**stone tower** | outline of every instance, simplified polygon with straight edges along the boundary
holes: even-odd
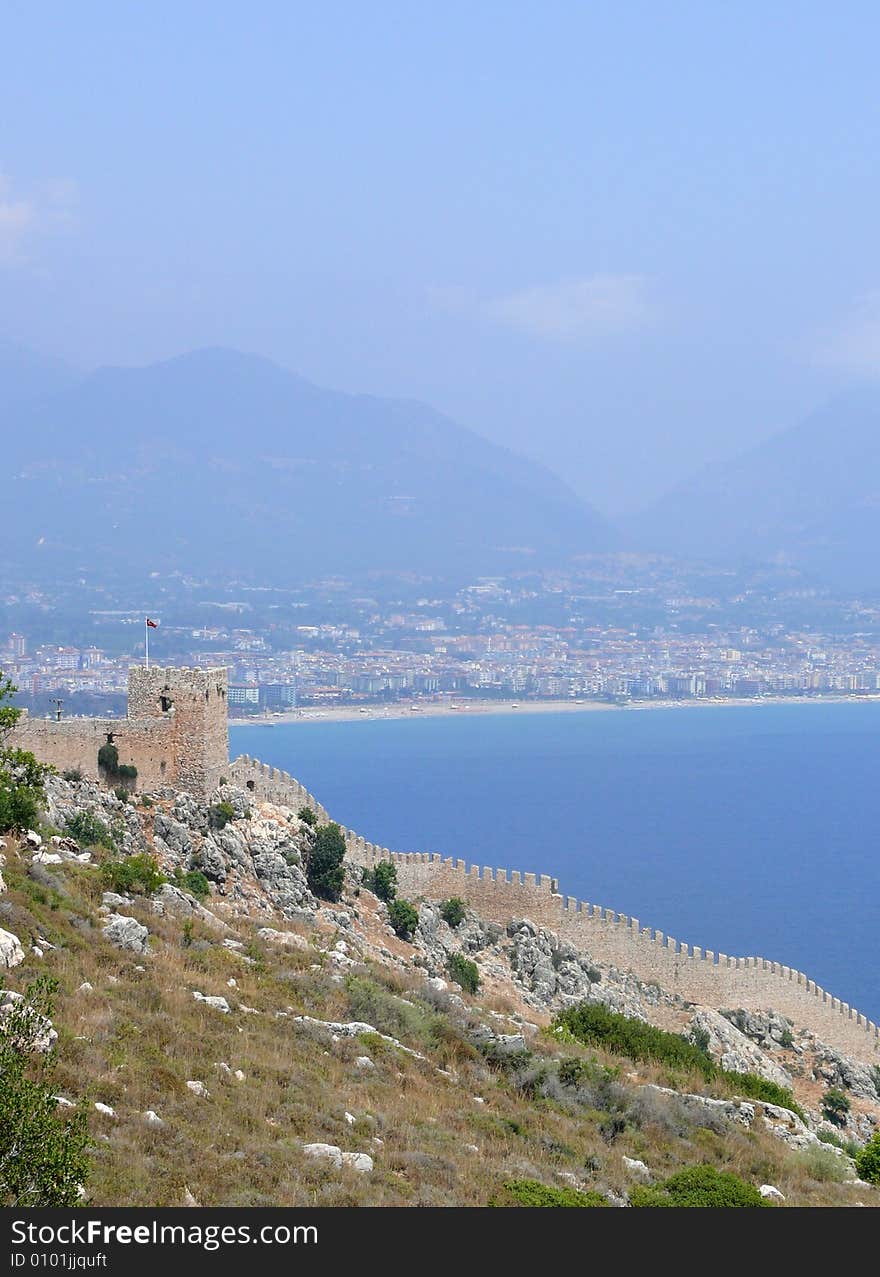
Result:
[[[213,790],[228,767],[228,673],[225,668],[199,669],[164,667],[132,667],[129,671],[128,700],[128,719],[143,723],[155,720],[166,741],[163,775],[167,782],[198,795],[206,795]]]

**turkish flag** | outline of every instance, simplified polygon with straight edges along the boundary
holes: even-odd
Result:
[[[151,628],[157,628],[159,623],[160,622],[150,619],[148,616],[146,619],[146,625]]]

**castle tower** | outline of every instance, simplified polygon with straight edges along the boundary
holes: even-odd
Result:
[[[127,719],[144,723],[154,719],[165,726],[159,730],[166,741],[164,774],[165,782],[199,795],[211,793],[228,767],[228,673],[226,668],[199,669],[151,667],[137,667],[129,669]]]

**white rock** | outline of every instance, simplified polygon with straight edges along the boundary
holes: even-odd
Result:
[[[7,887],[3,878],[2,873],[0,873],[0,895],[7,891]]]
[[[132,901],[129,897],[116,893],[107,891],[102,894],[102,904],[113,909],[123,906],[131,905]]]
[[[209,1091],[203,1081],[199,1080],[188,1080],[185,1085],[192,1093],[201,1098],[209,1098]]]
[[[80,992],[88,993],[93,991],[93,987],[91,983],[85,981],[78,987],[77,991]]]
[[[64,1108],[71,1108],[75,1107],[75,1104],[64,1096],[54,1096],[55,1099],[58,1106]]]
[[[303,1146],[303,1151],[306,1155],[315,1159],[328,1161],[338,1168],[346,1167],[361,1173],[368,1173],[372,1171],[374,1166],[373,1160],[368,1154],[355,1152],[344,1152],[339,1147],[323,1143],[314,1143]]]
[[[25,839],[25,843],[32,848],[39,848],[42,844],[42,838],[40,834],[33,830],[26,830]]]
[[[228,1076],[232,1076],[232,1068],[225,1062],[219,1062],[214,1065],[221,1073]]]
[[[221,996],[207,996],[198,991],[194,991],[193,994],[194,999],[203,1003],[213,1009],[218,1010],[225,1014],[231,1013],[231,1009],[226,999]]]
[[[464,1150],[473,1154],[478,1154],[480,1150],[478,1146],[474,1144],[470,1143],[464,1145]]]
[[[356,1057],[355,1064],[358,1069],[367,1071],[375,1069],[375,1065],[370,1057],[364,1055]]]
[[[626,1168],[631,1174],[635,1174],[645,1178],[650,1178],[651,1174],[650,1170],[644,1162],[638,1159],[633,1159],[623,1155],[622,1160]]]
[[[34,945],[31,949],[33,955],[41,959],[45,956],[41,949]]]
[[[274,944],[306,951],[310,949],[310,945],[304,937],[292,932],[284,932],[268,928],[260,928],[257,933],[259,938],[267,942]]]
[[[164,1122],[154,1110],[146,1110],[142,1115],[146,1124],[154,1126],[163,1126]]]
[[[356,1119],[354,1115],[347,1111],[344,1111],[344,1117],[345,1121],[350,1125],[355,1125]]]
[[[102,928],[102,934],[117,947],[123,950],[139,953],[148,952],[149,930],[134,918],[118,914],[111,914]]]
[[[45,865],[53,865],[62,864],[64,860],[63,856],[57,853],[40,852],[33,858],[38,862]]]
[[[427,980],[426,983],[428,987],[438,992],[445,992],[449,987],[448,983],[440,977],[432,977]]]
[[[485,1104],[485,1099],[480,1096],[474,1096],[473,1098],[474,1102],[480,1105]]]
[[[786,1199],[779,1189],[772,1185],[766,1184],[761,1184],[758,1190],[762,1198],[783,1201]]]
[[[198,1207],[199,1203],[189,1189],[188,1186],[184,1186],[183,1197],[183,1201],[182,1203],[184,1207]]]
[[[95,1102],[94,1107],[97,1112],[105,1116],[112,1118],[116,1117],[115,1111],[112,1107],[101,1102]]]
[[[9,969],[14,968],[24,961],[25,954],[19,939],[15,935],[0,928],[0,966]]]
[[[237,982],[235,978],[231,977],[227,980],[227,986],[233,989],[237,988]]]
[[[237,1081],[241,1082],[245,1081],[246,1076],[244,1072],[240,1069],[236,1069],[233,1075]]]

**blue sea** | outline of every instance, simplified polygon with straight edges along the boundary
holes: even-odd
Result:
[[[232,754],[247,753],[294,773],[344,825],[394,850],[436,851],[482,865],[554,874],[562,892],[635,916],[680,940],[730,954],[773,958],[803,971],[875,1020],[880,1020],[880,704],[784,704],[535,714],[526,713],[233,727],[230,734]]]

